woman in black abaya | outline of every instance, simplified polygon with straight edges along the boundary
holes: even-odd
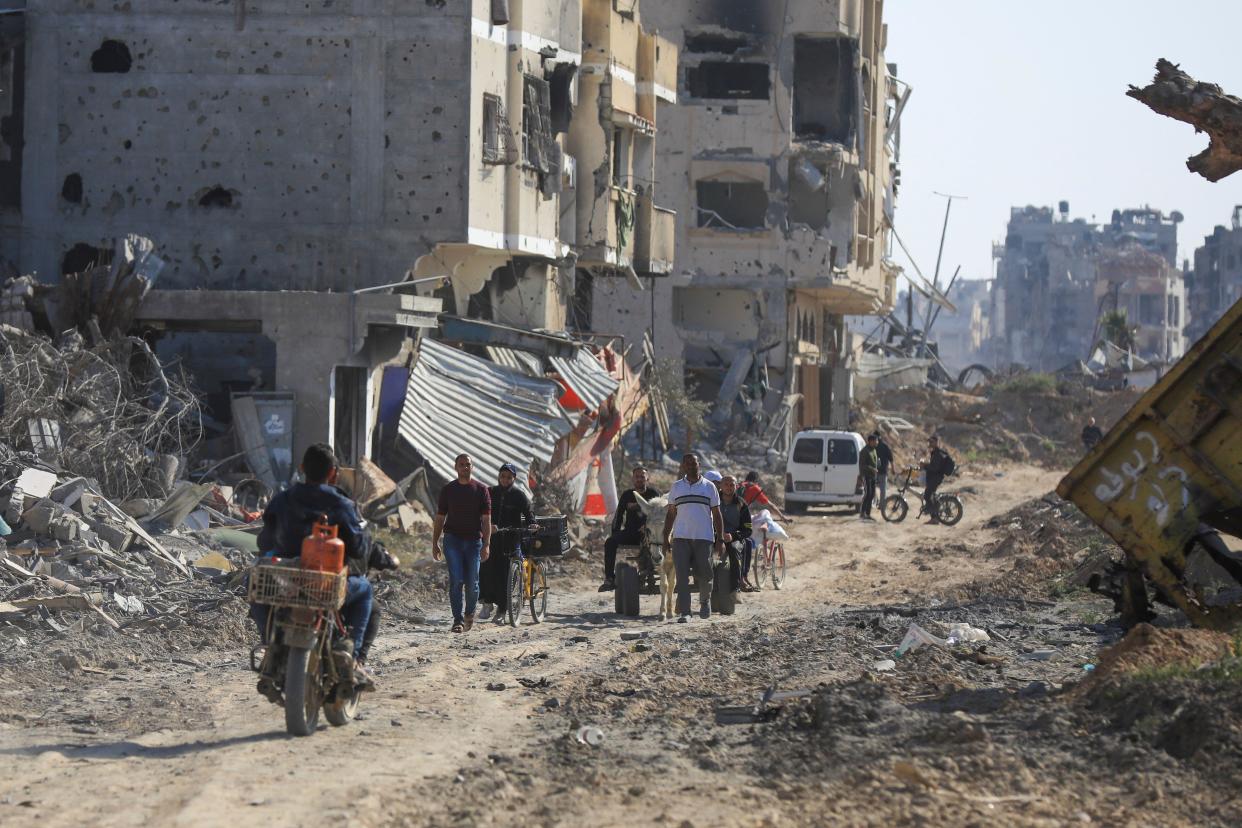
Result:
[[[481,564],[479,574],[481,611],[480,619],[486,619],[490,613],[494,613],[494,618],[498,623],[502,621],[507,610],[507,577],[511,552],[517,539],[511,533],[492,537],[491,553],[486,561]],[[498,471],[499,485],[490,488],[492,529],[532,527],[536,524],[527,495],[514,485],[517,471],[513,464],[505,463]]]

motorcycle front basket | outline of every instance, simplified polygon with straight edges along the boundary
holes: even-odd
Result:
[[[337,573],[325,572],[292,566],[262,564],[253,567],[250,572],[248,600],[252,603],[262,604],[275,607],[303,608],[330,611],[338,609],[343,605],[346,595],[348,575],[347,569]]]

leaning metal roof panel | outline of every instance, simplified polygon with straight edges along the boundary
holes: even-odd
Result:
[[[532,353],[502,346],[494,346],[488,345],[486,349],[491,360],[496,363],[517,372],[533,376],[544,376],[540,357]]]
[[[557,441],[572,429],[557,401],[562,389],[556,382],[526,376],[432,340],[421,341],[417,363],[412,369],[399,427],[400,434],[419,451],[439,475],[454,479],[454,458],[462,452],[470,454],[475,464],[475,478],[493,486],[499,466],[509,461],[519,468],[518,482],[524,489],[532,459],[550,462]]]
[[[589,349],[584,347],[579,349],[572,359],[550,356],[549,360],[553,367],[590,410],[596,409],[619,388],[619,381],[613,378]]]

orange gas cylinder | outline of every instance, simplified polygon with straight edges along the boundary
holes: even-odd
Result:
[[[322,514],[314,524],[311,533],[303,541],[301,551],[301,568],[337,573],[344,568],[345,552],[345,544],[337,537],[338,531],[337,526],[327,524],[327,516]]]

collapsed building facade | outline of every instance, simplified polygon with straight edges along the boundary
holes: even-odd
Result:
[[[47,282],[109,260],[115,239],[136,233],[154,240],[160,255],[137,324],[155,341],[162,358],[181,358],[191,367],[214,415],[228,417],[230,397],[239,392],[291,392],[295,451],[326,438],[349,463],[371,454],[383,388],[395,370],[407,377],[419,335],[444,336],[447,317],[453,341],[480,350],[489,343],[570,359],[575,348],[522,332],[565,329],[579,252],[586,266],[632,274],[665,271],[672,259],[672,214],[655,210],[653,171],[656,90],[675,91],[676,49],[640,27],[635,4],[596,0],[473,0],[461,3],[351,4],[349,8],[162,3],[99,9],[32,0],[21,13],[3,16],[4,147],[5,200],[0,218],[0,255]],[[618,167],[611,136],[625,132],[629,155],[621,177],[645,181],[642,200],[621,200],[609,189],[607,172]],[[592,38],[584,66],[584,32]]]
[[[1134,334],[1134,348],[1140,357],[1168,364],[1184,354],[1185,288],[1182,272],[1176,268],[1177,227],[1182,217],[1177,211],[1168,216],[1150,208],[1115,210],[1108,225],[1098,225],[1069,217],[1069,204],[1061,201],[1056,218],[1051,207],[1013,207],[1004,243],[994,247],[997,270],[992,295],[990,361],[999,366],[1017,364],[1049,372],[1090,358],[1100,338],[1102,322],[1110,312],[1122,312]]]
[[[1205,237],[1203,245],[1194,251],[1193,267],[1187,276],[1187,305],[1188,323],[1186,327],[1187,341],[1194,342],[1201,338],[1222,315],[1242,297],[1242,206],[1235,206],[1230,226],[1217,225],[1210,236]]]
[[[677,215],[675,257],[668,279],[649,278],[643,293],[618,274],[599,274],[579,292],[594,328],[604,331],[652,331],[660,355],[683,361],[688,376],[708,398],[716,397],[715,419],[727,422],[736,402],[773,413],[790,394],[801,394],[792,425],[846,424],[851,383],[844,315],[881,313],[892,307],[897,269],[886,259],[887,241],[897,187],[898,120],[904,97],[884,54],[886,30],[878,0],[796,0],[787,4],[673,0],[644,6],[645,20],[679,48],[676,105],[661,106],[654,172]]]

